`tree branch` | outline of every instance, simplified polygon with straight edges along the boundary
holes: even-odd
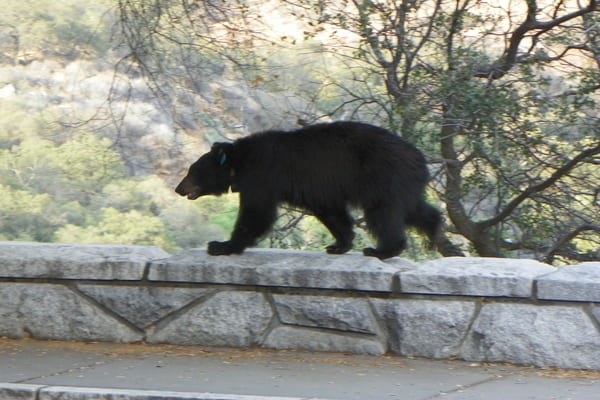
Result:
[[[554,28],[565,22],[592,12],[596,11],[598,7],[598,0],[590,0],[588,6],[581,9],[549,21],[537,21],[536,17],[537,9],[537,3],[534,1],[527,1],[528,9],[526,20],[513,31],[510,37],[508,47],[500,58],[496,63],[476,69],[474,77],[496,80],[502,77],[519,62],[523,62],[524,58],[518,59],[518,50],[521,43],[528,33],[532,31],[540,31],[535,35],[537,36]]]
[[[593,225],[587,224],[578,227],[572,231],[568,233],[562,237],[553,245],[547,250],[544,256],[543,261],[550,264],[553,262],[554,258],[557,254],[561,254],[563,253],[559,250],[563,247],[569,242],[583,232],[588,231],[593,231],[600,234],[600,225]],[[577,259],[582,258],[580,254]]]
[[[568,174],[581,163],[588,158],[592,157],[600,153],[600,143],[597,143],[595,146],[583,151],[559,168],[546,180],[538,184],[529,187],[518,196],[508,203],[508,205],[498,214],[492,218],[478,223],[478,227],[482,229],[486,229],[499,223],[511,215],[517,207],[521,205],[525,201],[530,198],[533,194],[538,193],[550,187],[560,179]]]

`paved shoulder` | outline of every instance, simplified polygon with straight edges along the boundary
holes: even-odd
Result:
[[[163,345],[62,342],[0,339],[0,399],[73,400],[177,400],[181,399],[240,400],[324,399],[329,400],[430,399],[546,399],[571,398],[596,400],[600,391],[600,372],[543,370],[502,365],[492,365],[454,361],[436,361],[385,356],[368,356],[290,351],[272,351],[260,349],[232,349]]]

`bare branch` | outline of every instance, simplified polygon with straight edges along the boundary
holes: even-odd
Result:
[[[554,261],[554,258],[558,253],[559,255],[562,248],[582,233],[587,231],[591,231],[595,232],[600,235],[600,225],[594,225],[586,224],[576,228],[572,231],[566,234],[562,237],[547,250],[543,258],[544,262],[551,263]],[[570,258],[576,257],[579,259],[583,258],[581,257],[574,256],[571,251]],[[591,261],[591,259],[588,260],[586,256],[586,260]]]
[[[570,20],[580,17],[597,10],[598,6],[598,0],[590,0],[588,6],[554,19],[547,21],[537,21],[536,17],[537,11],[537,5],[535,1],[528,1],[528,11],[525,21],[514,30],[509,40],[509,45],[500,59],[493,64],[479,67],[475,72],[474,77],[496,80],[502,77],[517,64],[526,61],[527,57],[518,57],[518,51],[522,41],[531,32],[536,30],[536,37]]]
[[[532,195],[541,192],[554,184],[559,180],[564,177],[586,160],[600,153],[600,143],[596,143],[594,146],[583,151],[559,168],[546,180],[538,184],[531,186],[526,189],[518,196],[508,203],[504,210],[492,218],[481,222],[477,224],[480,229],[486,229],[501,222],[508,217],[525,201],[531,198]]]

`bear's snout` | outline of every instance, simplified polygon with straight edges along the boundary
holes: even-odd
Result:
[[[182,196],[186,196],[190,200],[194,200],[200,197],[200,188],[196,185],[192,183],[190,179],[186,176],[178,185],[175,190],[176,193]]]

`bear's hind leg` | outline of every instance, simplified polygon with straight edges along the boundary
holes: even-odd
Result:
[[[345,253],[351,249],[354,237],[353,226],[353,221],[346,209],[338,209],[318,212],[314,214],[328,229],[335,239],[335,243],[326,247],[327,254],[341,254]]]
[[[377,248],[365,248],[362,253],[366,256],[376,257],[383,260],[389,258],[399,255],[406,247],[406,242],[404,216],[403,212],[393,205],[387,206],[378,205],[380,206],[370,208],[364,210],[365,217],[369,231],[377,240]]]
[[[417,228],[427,235],[429,239],[431,249],[435,245],[441,233],[441,226],[442,220],[440,212],[429,204],[422,200],[417,207],[414,213],[407,215],[406,224]]]

